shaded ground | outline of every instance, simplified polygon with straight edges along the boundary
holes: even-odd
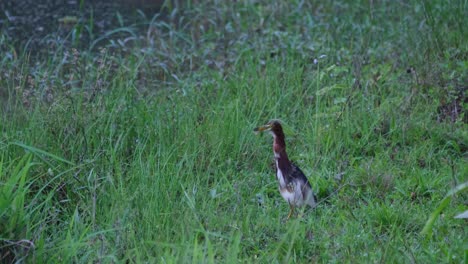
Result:
[[[20,1],[8,0],[0,2],[0,27],[5,38],[4,42],[14,45],[16,52],[26,46],[33,52],[44,52],[48,49],[53,49],[60,45],[88,46],[89,42],[118,26],[134,23],[142,16],[151,17],[159,12],[162,1],[82,1],[74,0],[64,1],[50,0],[30,1],[26,0]],[[71,34],[76,34],[71,38],[67,37]]]
[[[38,56],[41,60],[55,54],[66,51],[70,52],[71,46],[81,51],[91,50],[96,51],[103,46],[108,48],[117,47],[121,52],[132,45],[130,40],[144,40],[147,49],[157,50],[159,58],[152,54],[153,60],[145,64],[154,66],[149,71],[151,75],[159,76],[158,80],[165,82],[175,75],[180,77],[180,72],[192,72],[201,66],[207,65],[223,72],[238,55],[232,54],[232,46],[247,40],[252,49],[270,50],[270,56],[278,56],[285,49],[292,48],[302,54],[310,54],[311,58],[319,54],[308,49],[314,42],[315,36],[309,36],[306,31],[302,32],[301,42],[289,48],[288,32],[279,21],[275,32],[266,29],[263,23],[254,27],[255,31],[247,32],[236,30],[236,16],[221,17],[218,10],[209,8],[207,13],[200,16],[195,12],[181,12],[175,17],[184,15],[191,19],[188,25],[186,21],[178,23],[168,30],[165,26],[148,25],[154,22],[152,18],[157,17],[156,21],[168,20],[160,12],[163,1],[157,0],[152,1],[148,0],[133,1],[125,0],[115,1],[43,0],[37,1],[23,0],[19,1],[9,0],[0,2],[0,28],[2,32],[0,39],[0,52],[8,59],[14,59],[26,49],[29,56]],[[448,83],[440,83],[436,86],[450,86],[446,96],[440,100],[437,115],[439,121],[449,120],[453,122],[463,115],[463,121],[468,123],[468,115],[465,108],[467,101],[465,80],[457,74]],[[188,30],[192,38],[192,43],[183,42],[173,43],[174,30],[181,27]],[[141,73],[140,78],[145,86],[152,86],[146,83],[145,73]],[[421,85],[431,88],[435,83],[422,81]],[[7,98],[7,92],[0,89],[0,98]],[[271,43],[265,42],[269,34],[279,39],[271,39]],[[211,19],[220,25],[213,29]],[[175,59],[180,53],[185,55]],[[284,40],[280,39],[281,34],[285,36]],[[274,15],[270,20],[275,21]],[[199,30],[204,27],[205,32]],[[361,51],[365,53],[371,49]]]

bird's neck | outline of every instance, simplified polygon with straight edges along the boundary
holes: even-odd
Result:
[[[273,149],[275,158],[278,168],[279,169],[283,171],[288,170],[290,166],[290,162],[287,155],[285,142],[284,137],[284,135],[274,135]]]

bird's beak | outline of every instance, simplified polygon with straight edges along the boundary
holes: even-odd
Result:
[[[267,131],[271,129],[271,125],[270,124],[266,124],[268,125],[261,126],[254,129],[254,132],[260,132]]]

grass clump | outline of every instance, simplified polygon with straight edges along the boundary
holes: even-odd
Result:
[[[78,46],[76,37],[56,45],[45,54],[31,53],[27,46],[17,46],[9,42],[10,36],[0,37],[2,53],[8,54],[0,62],[4,70],[0,79],[2,104],[0,150],[0,259],[4,262],[217,262],[462,262],[466,256],[464,220],[453,219],[466,205],[466,192],[458,191],[431,219],[431,235],[420,234],[428,218],[450,190],[466,182],[466,120],[467,42],[464,33],[467,6],[461,3],[440,4],[436,1],[379,3],[369,2],[314,4],[302,1],[252,2],[208,2],[178,7],[166,5],[165,13],[151,18],[140,12],[136,23],[130,25],[122,16],[115,28],[100,36],[91,34]],[[304,170],[321,201],[317,209],[302,212],[302,217],[284,222],[289,207],[279,196],[271,167],[270,138],[254,136],[252,129],[272,118],[282,119],[288,128],[287,139],[289,155]]]

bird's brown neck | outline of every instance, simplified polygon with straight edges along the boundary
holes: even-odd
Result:
[[[290,167],[290,162],[288,158],[288,156],[286,152],[286,147],[284,135],[281,131],[281,133],[275,133],[274,137],[273,148],[274,154],[277,161],[278,169],[282,170],[283,171],[288,171]]]

